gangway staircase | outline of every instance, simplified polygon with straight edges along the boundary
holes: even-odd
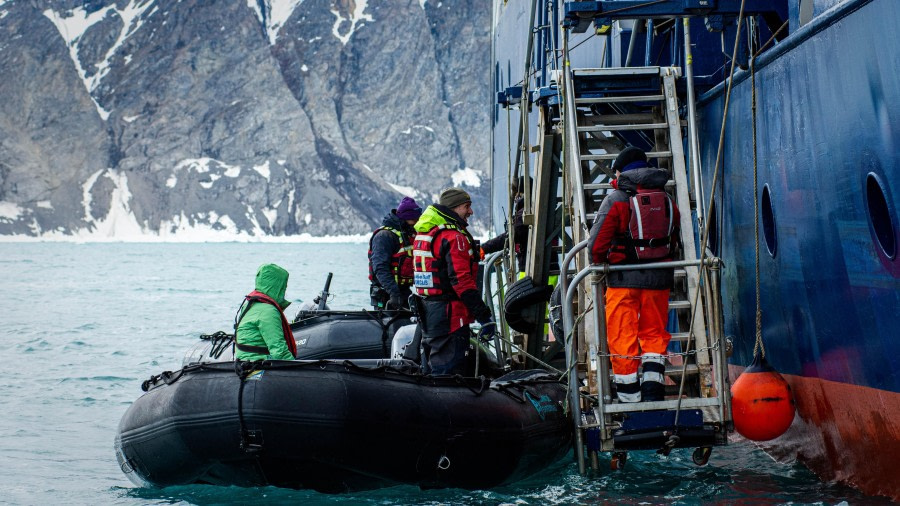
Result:
[[[676,85],[681,73],[677,67],[573,69],[559,73],[566,178],[564,197],[571,205],[569,233],[576,244],[562,261],[560,281],[566,297],[562,301],[571,392],[570,402],[576,431],[576,455],[582,473],[587,459],[595,469],[598,465],[598,452],[612,452],[611,466],[621,468],[630,450],[655,449],[665,454],[674,448],[694,447],[694,462],[704,465],[713,446],[727,444],[727,433],[732,427],[726,356],[726,344],[722,332],[718,258],[699,256],[691,212],[697,199],[691,197],[683,131],[696,136],[690,117],[681,120]],[[612,191],[612,175],[609,166],[626,144],[645,149],[652,164],[670,171],[671,177],[666,187],[681,211],[681,257],[671,262],[643,264],[639,267],[675,269],[675,284],[670,301],[670,326],[677,321],[677,329],[672,334],[666,366],[666,400],[654,402],[621,403],[615,398],[606,335],[602,286],[607,273],[631,268],[635,265],[590,265],[588,239],[590,227],[603,199]],[[566,275],[578,271],[570,281]]]

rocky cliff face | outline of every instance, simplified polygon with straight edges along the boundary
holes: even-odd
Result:
[[[431,0],[250,0],[215,2],[204,0],[0,0],[0,205],[0,234],[101,236],[123,238],[141,235],[168,237],[358,234],[369,232],[403,195],[412,193],[422,205],[430,203],[442,187],[461,183],[476,197],[476,213],[487,218],[490,4],[477,0],[438,2]]]

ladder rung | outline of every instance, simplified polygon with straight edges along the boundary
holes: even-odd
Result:
[[[612,114],[590,115],[584,118],[593,124],[610,125],[649,123],[651,123],[658,120],[660,118],[648,113],[642,114]]]
[[[614,125],[581,126],[577,127],[577,131],[581,133],[584,132],[620,131],[646,130],[668,129],[668,123],[648,123],[646,124]]]
[[[617,67],[577,68],[572,68],[572,75],[577,78],[582,77],[616,77],[620,78],[647,77],[652,77],[666,75],[670,72],[670,68],[655,66],[640,66],[638,67]]]
[[[608,153],[604,154],[591,154],[583,155],[579,158],[584,161],[615,160],[618,156],[619,153]],[[672,155],[671,151],[658,151],[656,152],[647,152],[646,155],[648,158],[670,158]]]
[[[691,309],[691,302],[687,300],[679,300],[677,301],[669,301],[669,309]]]
[[[675,410],[679,405],[677,399],[660,401],[632,403],[623,403],[605,404],[603,408],[605,413],[618,413],[667,409],[668,410]],[[719,400],[715,397],[707,398],[693,398],[681,399],[680,405],[682,409],[686,409],[708,407],[714,407],[719,405]]]
[[[588,183],[582,185],[584,190],[592,190],[592,191],[608,189],[612,189],[611,183]],[[667,188],[673,188],[675,185],[675,180],[668,180],[665,186]]]
[[[661,94],[657,95],[625,96],[598,97],[586,98],[576,98],[575,100],[576,104],[609,103],[643,102],[656,101],[663,101],[665,97]]]
[[[698,366],[695,364],[687,364],[686,368],[682,365],[667,365],[665,371],[665,376],[670,377],[681,377],[682,372],[683,368],[685,373],[689,376],[698,374],[699,370]]]
[[[688,340],[690,336],[690,332],[674,332],[670,334],[671,336],[671,341],[684,342]]]

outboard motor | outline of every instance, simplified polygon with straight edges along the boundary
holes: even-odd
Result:
[[[416,324],[410,324],[399,328],[394,335],[392,342],[390,358],[395,359],[402,359],[408,347],[413,341],[418,325]]]

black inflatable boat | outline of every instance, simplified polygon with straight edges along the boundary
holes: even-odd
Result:
[[[121,420],[116,438],[116,452],[121,468],[135,484],[161,486],[197,483],[246,486],[270,485],[333,492],[369,489],[400,484],[413,484],[426,487],[490,488],[524,478],[562,457],[570,447],[571,423],[562,410],[567,391],[557,377],[541,371],[516,371],[496,379],[421,376],[415,363],[403,360],[369,360],[269,361],[253,363],[220,362],[191,364],[178,372],[158,374],[143,384],[146,392],[128,410]]]
[[[411,320],[412,313],[408,311],[328,310],[301,310],[290,325],[297,344],[297,358],[307,360],[335,358],[348,359],[392,358],[392,342],[400,330],[400,343],[409,343],[414,332]],[[233,335],[222,331],[201,336],[201,340],[185,354],[183,365],[213,362],[230,362],[234,360]]]

